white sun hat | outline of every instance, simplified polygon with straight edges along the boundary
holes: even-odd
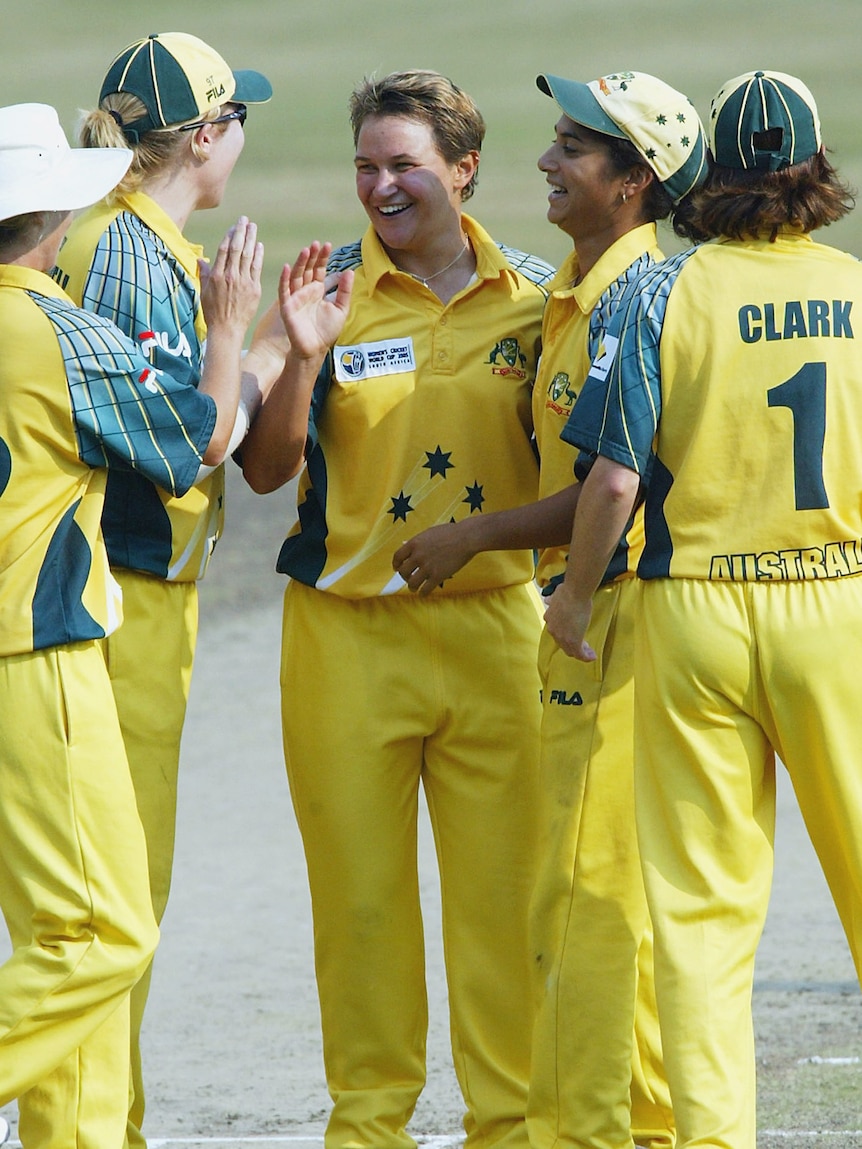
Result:
[[[24,103],[0,108],[0,220],[37,211],[69,211],[95,203],[115,187],[128,169],[132,156],[131,150],[123,148],[70,148],[54,107],[38,103]]]

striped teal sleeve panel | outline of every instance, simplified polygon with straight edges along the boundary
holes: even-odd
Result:
[[[54,327],[64,361],[81,458],[87,465],[132,468],[172,494],[183,495],[196,479],[201,458],[215,426],[216,410],[215,401],[152,367],[137,345],[107,320],[75,307],[69,302],[30,293]]]
[[[202,349],[195,328],[195,317],[199,304],[197,286],[159,235],[131,212],[121,212],[100,237],[84,287],[82,307],[109,318],[126,334],[141,344],[152,364],[181,382],[196,387],[202,368]],[[166,344],[164,333],[171,333],[171,345]]]
[[[360,266],[362,262],[361,247],[361,241],[356,241],[333,250],[327,262],[327,273],[335,273],[350,269],[354,269]]]
[[[626,289],[631,283],[655,265],[656,261],[649,252],[644,252],[615,280],[607,287],[599,299],[590,316],[588,338],[588,355],[591,362],[599,355],[605,334],[610,328],[614,315],[622,300]]]
[[[550,264],[536,256],[498,242],[497,246],[502,254],[512,268],[538,286],[543,287],[549,283],[556,273],[556,269]]]
[[[694,252],[693,248],[667,259],[644,272],[625,289],[583,388],[561,437],[581,451],[611,459],[646,477],[649,472],[653,442],[661,410],[660,339],[669,295],[681,269]]]

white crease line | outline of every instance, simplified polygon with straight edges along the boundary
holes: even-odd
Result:
[[[189,1137],[146,1138],[149,1149],[162,1149],[167,1146],[177,1145],[220,1144],[284,1144],[307,1143],[323,1144],[322,1135],[304,1134],[286,1135],[211,1136]],[[416,1139],[421,1149],[449,1149],[462,1144],[463,1136],[454,1134],[433,1136],[424,1138],[417,1134]]]
[[[808,1138],[827,1137],[858,1138],[862,1138],[862,1130],[780,1130],[766,1129],[758,1131],[760,1136],[778,1138],[795,1138],[804,1137]]]
[[[797,1064],[834,1065],[855,1065],[860,1063],[860,1058],[856,1056],[844,1057],[824,1057],[816,1055],[797,1060]]]

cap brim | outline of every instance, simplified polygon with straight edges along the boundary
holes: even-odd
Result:
[[[261,74],[252,70],[239,70],[233,72],[236,87],[231,99],[236,102],[248,104],[268,102],[272,96],[272,88],[270,82]]]
[[[588,86],[582,83],[547,74],[540,74],[536,80],[537,87],[547,95],[554,99],[565,114],[575,122],[598,132],[622,139],[628,138],[626,134],[603,110]]]
[[[42,211],[70,211],[88,206],[105,197],[120,181],[127,171],[132,158],[132,151],[122,148],[93,149],[76,148],[63,155],[61,162],[55,162],[43,171],[22,173],[9,172],[0,182],[0,219],[9,219],[18,215]]]

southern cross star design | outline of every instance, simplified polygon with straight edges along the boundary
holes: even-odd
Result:
[[[412,512],[414,509],[410,504],[410,497],[404,494],[403,488],[398,496],[391,497],[392,501],[392,507],[386,512],[393,516],[393,523],[400,520],[406,522],[408,513]]]
[[[462,502],[469,504],[471,513],[476,510],[481,510],[485,499],[483,493],[483,488],[476,480],[473,485],[465,487],[467,493]]]
[[[450,462],[451,452],[443,452],[439,443],[433,452],[426,451],[427,462],[422,466],[429,470],[431,477],[439,475],[445,479],[447,470],[455,466]]]

